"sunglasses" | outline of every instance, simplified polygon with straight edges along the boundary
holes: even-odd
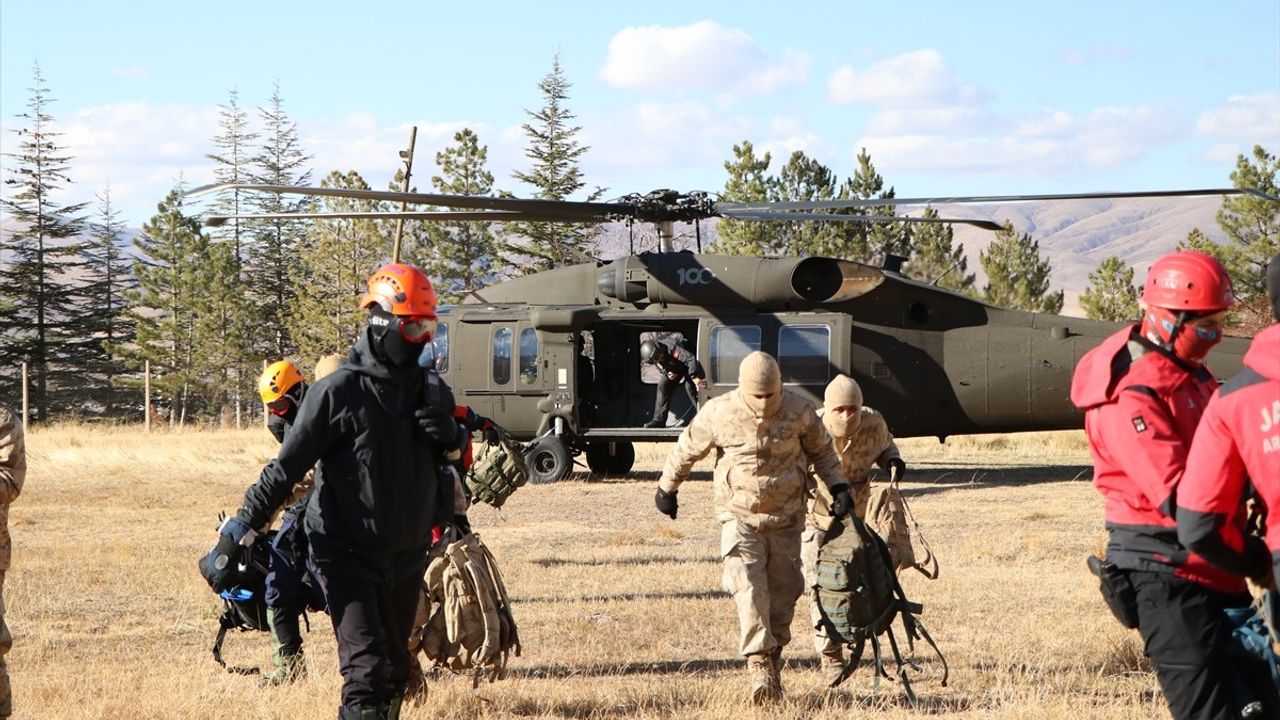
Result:
[[[429,316],[419,316],[415,317],[399,317],[399,332],[406,341],[416,344],[429,341],[437,328],[437,318]]]
[[[266,404],[266,406],[271,413],[279,416],[283,416],[288,412],[292,405],[292,400],[287,397],[282,397]]]

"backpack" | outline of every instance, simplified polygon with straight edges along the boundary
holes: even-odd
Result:
[[[235,586],[218,594],[223,603],[223,612],[219,618],[219,627],[214,644],[211,650],[215,661],[231,673],[250,675],[259,672],[258,668],[246,668],[227,665],[222,656],[222,646],[229,630],[250,631],[269,631],[265,598],[266,580],[270,562],[269,547],[277,531],[271,531],[264,535],[259,535],[247,551]]]
[[[857,666],[866,643],[870,641],[875,662],[877,687],[881,676],[891,680],[883,662],[880,636],[886,634],[897,665],[897,674],[912,706],[919,706],[907,676],[907,667],[920,668],[914,661],[915,640],[923,638],[933,649],[943,664],[942,686],[946,687],[949,671],[946,662],[936,644],[916,616],[923,612],[923,605],[908,601],[895,574],[888,547],[875,531],[851,514],[832,525],[819,552],[813,589],[820,612],[820,624],[831,638],[848,646],[850,651],[845,670],[831,686],[841,684]],[[900,617],[907,641],[908,659],[903,659],[892,626],[894,619]]]
[[[410,640],[410,652],[420,650],[437,666],[456,672],[471,671],[473,688],[485,677],[490,682],[503,678],[509,655],[520,656],[521,648],[516,624],[511,612],[510,599],[492,554],[475,533],[468,533],[456,540],[444,537],[434,550],[435,555],[426,569],[418,615]]]
[[[465,476],[466,486],[473,500],[490,504],[499,509],[509,496],[528,481],[528,473],[523,454],[507,434],[499,429],[499,443],[481,443],[475,451],[473,461]]]
[[[937,579],[940,571],[938,561],[931,548],[924,538],[900,488],[897,481],[893,480],[889,484],[879,487],[871,499],[868,511],[868,523],[886,541],[891,559],[891,566],[895,572],[913,567],[929,579]],[[924,558],[918,561],[915,546],[917,542],[923,550]]]

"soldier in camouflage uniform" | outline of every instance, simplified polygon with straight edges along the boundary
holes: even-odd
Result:
[[[12,716],[12,695],[5,657],[12,646],[12,637],[4,620],[3,584],[10,563],[11,543],[8,528],[8,508],[22,490],[26,472],[26,461],[23,425],[9,410],[0,407],[0,719]]]
[[[859,519],[864,519],[870,495],[871,467],[873,463],[890,473],[896,465],[898,477],[905,471],[905,464],[882,415],[873,409],[862,405],[863,398],[860,386],[851,378],[840,374],[830,382],[824,393],[824,405],[817,413],[831,437],[844,474],[852,486],[854,512]],[[828,509],[833,500],[819,476],[811,480],[808,514],[802,541],[802,557],[806,586],[809,590],[811,619],[815,628],[815,649],[821,654],[824,671],[829,680],[836,680],[845,669],[842,646],[829,638],[820,624],[821,613],[811,588],[816,584],[816,568],[819,550],[832,523]]]
[[[724,587],[735,598],[740,626],[740,652],[746,657],[751,683],[751,700],[757,704],[780,699],[782,692],[780,676],[782,648],[788,643],[796,602],[803,591],[800,548],[806,505],[807,468],[811,466],[834,498],[833,513],[841,517],[852,508],[849,488],[828,434],[809,401],[783,390],[777,361],[762,352],[754,352],[740,363],[738,390],[710,400],[685,429],[665,462],[655,499],[658,509],[674,519],[677,512],[677,491],[695,463],[715,449],[714,494],[721,535]]]

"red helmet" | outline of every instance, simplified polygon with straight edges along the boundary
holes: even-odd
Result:
[[[390,263],[380,268],[368,279],[368,292],[361,297],[360,308],[367,308],[377,305],[390,314],[402,317],[415,317],[436,318],[437,297],[431,282],[421,269],[405,263]]]
[[[1178,251],[1159,258],[1150,268],[1144,283],[1142,300],[1148,307],[1169,309],[1175,312],[1211,313],[1228,309],[1234,302],[1231,280],[1226,270],[1218,260],[1207,254],[1195,251]]]

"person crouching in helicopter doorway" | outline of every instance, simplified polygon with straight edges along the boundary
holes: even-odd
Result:
[[[808,469],[811,465],[834,499],[832,514],[841,518],[853,508],[849,488],[829,435],[808,400],[783,390],[779,366],[774,358],[760,351],[749,354],[740,364],[738,390],[710,400],[682,433],[665,462],[654,501],[659,511],[675,520],[678,510],[678,489],[698,460],[715,450],[714,486],[717,518],[720,523],[724,589],[734,597],[740,628],[739,650],[747,662],[751,701],[759,705],[782,699],[782,650],[790,642],[792,618],[804,585],[801,563],[801,536],[805,518]]]
[[[672,394],[677,385],[683,385],[691,400],[693,412],[697,412],[698,404],[697,390],[707,388],[705,372],[700,362],[688,349],[681,346],[674,340],[645,340],[640,347],[640,358],[642,363],[655,366],[660,374],[656,393],[654,414],[651,420],[645,424],[644,428],[656,428],[665,427]],[[683,419],[679,425],[687,425],[689,420]]]
[[[856,381],[846,375],[838,375],[825,389],[823,407],[818,410],[818,415],[829,434],[845,476],[851,485],[853,513],[864,521],[871,492],[870,480],[872,464],[890,472],[892,478],[900,478],[906,467],[883,416],[872,408],[864,407],[862,391]],[[816,585],[818,554],[833,520],[829,509],[834,501],[821,478],[811,486],[801,552],[807,589]],[[831,685],[837,684],[843,679],[846,668],[842,646],[830,638],[821,623],[822,613],[817,601],[810,590],[810,613],[815,632],[814,638],[815,648],[822,657],[824,679]]]
[[[316,482],[305,512],[304,529],[320,577],[336,637],[343,687],[339,720],[378,720],[398,718],[411,662],[405,641],[412,627],[430,540],[438,511],[452,512],[453,483],[439,481],[439,448],[453,446],[457,434],[452,395],[446,386],[428,403],[423,372],[416,360],[436,328],[436,294],[425,274],[414,266],[393,262],[373,273],[359,307],[368,310],[368,321],[353,349],[338,370],[309,388],[277,457],[264,467],[260,479],[245,492],[243,507],[223,524],[216,545],[203,562],[216,592],[232,584],[245,537],[264,526],[313,464]]]
[[[1094,464],[1094,484],[1104,497],[1108,540],[1105,563],[1095,565],[1113,613],[1125,625],[1139,630],[1171,713],[1176,720],[1223,720],[1240,716],[1230,691],[1225,608],[1250,605],[1243,577],[1221,570],[1179,544],[1175,511],[1187,453],[1203,412],[1218,384],[1203,360],[1221,339],[1226,313],[1234,302],[1231,280],[1219,261],[1204,253],[1185,251],[1162,256],[1150,268],[1143,285],[1141,321],[1115,333],[1081,358],[1075,369],[1070,398],[1085,414],[1085,428]],[[1235,526],[1235,518],[1222,518]]]
[[[305,676],[306,668],[302,647],[303,641],[299,620],[305,609],[320,610],[324,608],[323,595],[310,565],[306,540],[302,525],[305,507],[314,483],[312,469],[295,489],[288,502],[269,552],[269,566],[265,581],[265,596],[268,625],[274,645],[273,658],[274,670],[263,679],[266,685],[278,685],[290,683]],[[278,442],[282,443],[293,424],[308,387],[304,377],[290,361],[282,360],[268,366],[260,378],[258,388],[261,399],[269,412],[268,429]],[[316,365],[315,376],[317,381],[337,369],[340,359],[336,354],[321,357]]]

